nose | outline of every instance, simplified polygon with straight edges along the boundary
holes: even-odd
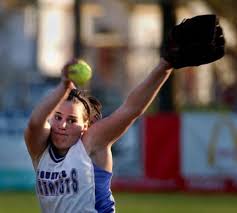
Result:
[[[61,122],[59,124],[59,128],[64,129],[66,129],[66,126],[67,124],[65,120],[61,120]]]

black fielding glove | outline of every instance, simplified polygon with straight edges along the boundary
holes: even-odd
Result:
[[[201,15],[193,17],[192,18],[183,20],[182,23],[177,25],[171,30],[165,43],[161,50],[161,56],[166,60],[176,69],[185,67],[190,66],[198,66],[203,64],[207,64],[215,61],[223,57],[225,53],[224,49],[225,47],[225,41],[222,28],[219,24],[219,21],[216,15],[212,14],[208,15]]]

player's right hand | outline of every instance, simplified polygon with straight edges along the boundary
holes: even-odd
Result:
[[[75,86],[73,82],[68,78],[68,67],[72,65],[73,64],[75,64],[77,60],[74,58],[72,59],[65,64],[62,69],[61,76],[61,80],[64,84],[66,87],[75,88]]]

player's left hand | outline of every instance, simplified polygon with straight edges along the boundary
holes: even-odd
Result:
[[[225,41],[222,28],[219,23],[219,20],[216,15],[212,14],[202,15],[193,17],[189,19],[185,19],[182,23],[175,26],[171,31],[166,42],[161,51],[161,56],[171,64],[176,69],[189,66],[197,66],[213,62],[223,57],[225,52],[224,50],[225,46]]]

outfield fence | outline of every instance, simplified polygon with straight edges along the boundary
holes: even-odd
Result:
[[[198,112],[194,113],[183,113],[179,114],[171,113],[163,113],[152,116],[145,116],[136,122],[122,138],[113,146],[114,166],[114,174],[112,186],[115,191],[200,191],[227,192],[237,192],[237,116],[233,113],[213,113]],[[0,143],[2,148],[0,150],[0,190],[34,189],[35,176],[31,162],[24,142],[23,131],[26,125],[29,113],[11,113],[0,113]]]

